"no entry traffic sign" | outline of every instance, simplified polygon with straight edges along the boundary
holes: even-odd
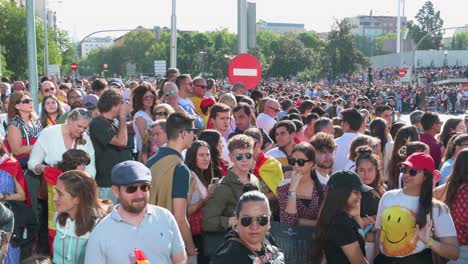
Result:
[[[70,67],[70,68],[72,71],[76,71],[78,68],[78,64],[75,62],[71,62]]]
[[[404,77],[407,73],[407,68],[406,68],[399,69],[399,73],[398,71],[399,77]]]
[[[240,82],[246,85],[250,90],[256,87],[260,81],[262,77],[262,69],[260,64],[256,57],[249,54],[240,54],[233,58],[229,65],[228,70],[228,76],[231,83],[232,84]]]

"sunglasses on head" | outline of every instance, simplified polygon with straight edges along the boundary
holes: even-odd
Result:
[[[166,116],[169,114],[166,112],[155,112],[154,115],[157,116]]]
[[[247,160],[250,160],[252,157],[252,153],[244,153],[246,154],[239,153],[241,154],[236,154],[235,156],[237,161],[239,161],[243,160],[244,156]]]
[[[151,186],[149,185],[142,185],[140,186],[127,186],[126,188],[126,192],[130,194],[135,193],[138,189],[138,188],[143,192],[148,192],[151,188]]]
[[[261,226],[265,226],[268,224],[269,220],[269,216],[265,215],[260,215],[262,216],[250,217],[242,217],[240,220],[241,225],[245,227],[247,227],[251,225],[254,221],[255,220]]]
[[[19,101],[18,100],[18,104],[28,104],[33,102],[33,100],[31,99],[24,99]]]
[[[177,91],[173,90],[169,92],[165,92],[165,96],[175,95],[177,93],[175,92]]]
[[[406,166],[401,166],[400,168],[400,172],[404,174],[408,172],[409,175],[413,177],[417,175],[418,171],[419,171],[421,170],[417,170]]]
[[[289,158],[288,161],[291,166],[294,166],[297,162],[298,166],[300,166],[301,167],[305,165],[305,163],[310,161],[312,160],[299,159],[295,160],[297,159]]]

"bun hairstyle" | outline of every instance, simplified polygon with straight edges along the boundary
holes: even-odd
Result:
[[[366,146],[360,146],[356,148],[356,157],[354,160],[356,168],[356,172],[358,171],[357,169],[360,165],[360,163],[364,160],[366,160],[372,163],[376,168],[376,176],[374,180],[370,185],[372,187],[376,190],[379,191],[384,185],[381,169],[381,163],[379,158],[377,155],[373,154],[372,148],[368,147],[370,146],[364,145]]]
[[[360,146],[356,148],[356,153],[357,155],[354,161],[356,162],[360,156],[368,155],[372,155],[373,154],[372,150],[369,146],[365,145],[366,146]]]
[[[424,152],[429,150],[429,146],[426,144],[422,142],[418,141],[413,141],[415,142],[409,142],[398,150],[398,154],[401,159],[405,160],[407,157],[416,152]]]

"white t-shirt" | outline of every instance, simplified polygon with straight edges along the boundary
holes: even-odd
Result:
[[[327,185],[327,183],[329,179],[329,175],[322,176],[318,170],[315,170],[318,178],[321,184]]]
[[[416,230],[416,216],[419,206],[419,197],[409,196],[403,193],[402,189],[387,191],[380,200],[378,210],[375,227],[380,230],[380,251],[387,256],[394,257],[404,257],[422,252],[425,248],[424,243],[418,238]],[[444,237],[456,237],[456,230],[451,216],[447,208],[441,205],[433,207],[433,224],[435,231],[435,236],[439,238]]]
[[[259,114],[256,120],[256,124],[258,128],[263,128],[267,134],[268,134],[271,129],[272,129],[276,122],[276,120],[267,114],[262,113],[260,114]]]
[[[148,129],[152,123],[153,122],[152,118],[144,111],[140,110],[136,112],[133,119],[135,121],[139,118],[141,117],[142,118],[146,121],[146,129]],[[135,138],[138,152],[141,152],[142,148],[142,143],[143,139],[142,139],[138,128],[135,122],[133,122],[133,128],[135,132]]]
[[[354,138],[360,135],[359,133],[344,133],[342,136],[334,140],[337,146],[337,147],[334,158],[333,172],[340,170],[345,169],[349,161],[348,156],[351,143]]]

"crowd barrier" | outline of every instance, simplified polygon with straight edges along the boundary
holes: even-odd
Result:
[[[315,228],[304,226],[292,226],[276,222],[271,222],[271,226],[270,233],[284,253],[285,257],[285,263],[294,264],[313,263],[312,253],[314,252],[315,238]],[[218,232],[218,233],[209,232],[203,234],[204,255],[210,257],[214,255],[217,249],[224,241],[225,233]]]

